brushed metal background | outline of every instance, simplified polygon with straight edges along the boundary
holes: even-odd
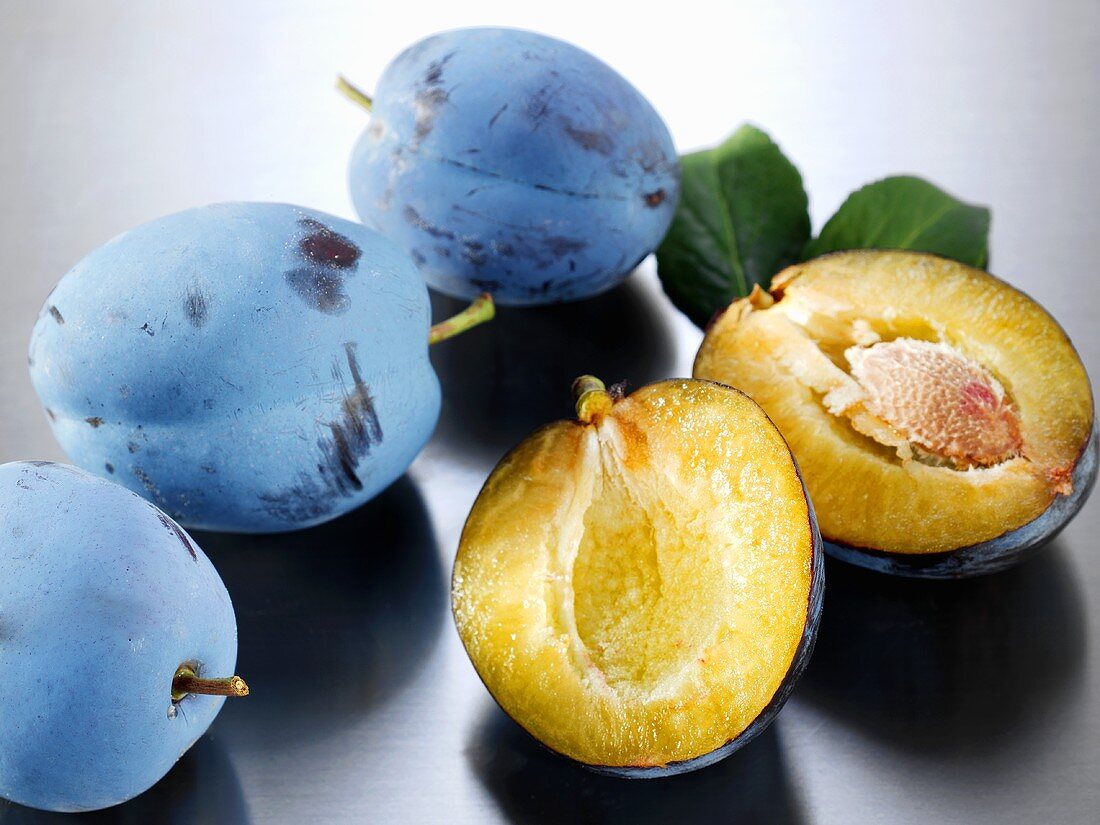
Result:
[[[811,668],[774,726],[749,747],[713,768],[667,780],[635,784],[586,774],[540,750],[494,707],[462,652],[449,617],[447,583],[460,527],[481,483],[498,456],[534,426],[569,413],[569,380],[581,371],[639,383],[688,371],[701,334],[667,304],[648,263],[624,287],[593,301],[554,309],[502,312],[496,324],[436,349],[446,400],[439,432],[405,478],[361,511],[319,531],[269,538],[197,537],[225,576],[241,616],[241,668],[255,695],[226,709],[208,735],[153,792],[90,820],[110,822],[861,822],[1095,823],[1100,805],[1100,565],[1096,564],[1100,506],[1093,501],[1043,556],[1006,574],[965,583],[901,582],[830,563],[823,628]],[[464,2],[460,4],[221,2],[146,3],[6,0],[0,22],[0,460],[62,458],[34,398],[24,360],[29,330],[51,285],[84,253],[135,223],[198,204],[231,199],[289,200],[350,217],[344,165],[365,117],[332,90],[338,70],[370,87],[389,57],[421,35],[451,26],[494,23],[535,28],[577,42],[619,68],[663,111],[682,149],[714,143],[746,119],[766,127],[799,165],[811,195],[816,227],[857,186],[891,172],[917,172],[969,200],[993,205],[992,270],[1041,300],[1065,326],[1094,376],[1100,374],[1098,290],[1100,3],[1090,2],[680,2],[649,11],[644,4]],[[48,821],[50,817],[0,802],[3,823]]]

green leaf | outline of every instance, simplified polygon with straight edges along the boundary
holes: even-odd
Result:
[[[825,225],[819,236],[807,244],[802,257],[808,258],[836,250],[867,248],[905,249],[938,254],[977,267],[986,267],[988,260],[988,236],[992,214],[988,208],[963,203],[927,181],[913,176],[895,176],[872,183],[852,193]]]
[[[735,298],[747,295],[755,282],[767,287],[773,274],[797,260],[810,235],[808,200],[798,171],[764,132],[745,124],[719,147],[683,156],[680,201],[671,226],[657,253],[658,272],[665,290],[675,305],[697,324],[703,326],[715,312],[726,307]]]

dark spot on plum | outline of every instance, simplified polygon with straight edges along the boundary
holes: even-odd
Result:
[[[627,380],[622,380],[608,387],[607,390],[610,396],[615,400],[620,400],[626,397],[629,384]]]
[[[646,205],[648,208],[655,208],[661,204],[666,198],[666,193],[664,189],[658,189],[653,192],[642,195]]]
[[[614,150],[614,144],[610,137],[603,132],[575,128],[571,123],[564,124],[564,130],[568,137],[586,151],[593,151],[600,155],[607,156],[611,155]]]
[[[206,473],[212,475],[217,473],[217,469],[214,465],[210,464],[200,464],[200,469]]]
[[[540,241],[541,244],[548,253],[556,258],[559,258],[582,251],[588,246],[588,242],[562,236],[548,236]]]
[[[84,419],[86,423],[90,425],[93,429],[98,428],[105,423],[103,418],[96,416],[88,417]]]
[[[355,269],[362,254],[360,248],[347,237],[336,232],[312,218],[301,218],[297,224],[310,232],[300,240],[298,246],[300,254],[310,262],[325,267],[340,269]]]
[[[62,325],[66,322],[62,314],[56,306],[51,304],[48,308],[50,314],[56,322],[57,324]]]
[[[464,260],[474,266],[480,266],[486,263],[488,256],[481,249],[481,244],[476,244],[464,243],[461,255]]]
[[[163,514],[158,512],[158,518],[163,525],[173,534],[189,553],[194,561],[198,561],[197,554],[194,546],[183,529],[173,521]]]
[[[341,272],[326,268],[317,266],[298,268],[285,272],[285,280],[300,298],[310,307],[323,313],[331,315],[341,314],[349,308],[350,301],[344,289],[344,277]]]
[[[147,322],[142,325],[139,331],[142,331],[146,333],[151,337],[155,337],[155,332],[151,326]]]
[[[449,93],[436,85],[417,92],[415,101],[414,148],[418,145],[420,141],[432,131],[439,109],[449,101]]]
[[[410,253],[414,263],[419,267],[421,267],[426,264],[427,260],[426,256],[418,250],[413,249]]]
[[[45,407],[44,409],[50,421],[56,422],[57,418],[56,414],[50,407]]]
[[[430,62],[423,76],[422,83],[426,86],[437,86],[441,84],[443,79],[443,71],[445,66],[454,56],[456,52],[450,52],[438,60]]]
[[[451,231],[440,227],[426,220],[411,206],[405,206],[402,214],[406,222],[436,238],[451,240],[455,240],[455,234]]]
[[[52,466],[56,463],[51,461],[35,460],[29,460],[25,462],[25,463],[35,467],[40,467]]]
[[[451,257],[451,250],[447,247],[442,245],[438,245],[433,248],[436,254],[442,257],[447,258]]]
[[[515,248],[509,243],[494,240],[490,242],[490,248],[495,254],[506,257],[510,257],[515,255]]]
[[[162,509],[166,509],[167,503],[155,484],[145,471],[140,467],[136,466],[132,468],[133,475],[137,478],[152,500]]]
[[[495,124],[499,117],[506,111],[508,107],[508,103],[505,103],[495,112],[488,122],[488,128],[491,129]]]
[[[538,288],[538,292],[544,294],[548,292],[553,284],[553,280],[549,279],[543,281]]]
[[[336,420],[325,422],[321,425],[327,432],[317,439],[320,456],[316,475],[306,472],[299,473],[299,482],[285,492],[263,494],[259,497],[269,513],[290,523],[311,520],[332,512],[337,498],[349,496],[362,489],[364,485],[358,475],[359,464],[384,437],[369,389],[364,380],[355,353],[355,345],[349,341],[344,347],[347,366],[352,378],[352,387],[344,387],[340,415]],[[343,373],[339,361],[333,361],[333,375],[343,384]]]
[[[130,441],[127,445],[128,452],[131,454],[137,453],[140,447],[136,442]]]
[[[491,293],[500,289],[502,285],[501,285],[500,281],[492,279],[470,279],[470,283],[482,291]]]
[[[576,263],[574,259],[570,259],[568,263],[568,268],[570,272],[576,272]]]
[[[206,323],[208,315],[208,309],[207,298],[199,288],[195,287],[188,290],[184,300],[184,312],[191,324],[196,328],[200,328]]]
[[[207,399],[203,399],[202,404],[204,410],[212,410],[214,407],[214,400],[210,398],[205,398]]]

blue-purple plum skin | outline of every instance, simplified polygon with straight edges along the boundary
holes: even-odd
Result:
[[[32,334],[29,356],[31,376],[56,438],[74,463],[135,490],[188,527],[235,532],[280,532],[322,523],[364,503],[402,474],[430,436],[440,411],[440,387],[426,352],[430,314],[427,289],[406,253],[371,229],[319,212],[285,204],[227,203],[188,210],[141,225],[92,252],[65,276],[47,300]]]
[[[211,725],[225,698],[189,695],[173,703],[172,680],[181,664],[190,664],[201,676],[222,677],[233,675],[237,652],[236,620],[230,598],[212,564],[184,530],[150,503],[126,489],[69,466],[44,462],[19,462],[0,465],[0,769],[0,796],[20,804],[53,811],[88,811],[118,804],[144,791],[158,781]]]
[[[370,123],[355,147],[350,164],[350,191],[360,218],[408,250],[432,288],[462,299],[489,291],[499,304],[526,305],[569,301],[591,296],[615,286],[660,243],[671,221],[679,195],[680,165],[670,134],[657,113],[633,86],[600,60],[569,44],[525,30],[477,28],[444,32],[417,42],[388,64],[375,90]]]
[[[931,554],[911,554],[891,553],[826,541],[825,550],[830,556],[849,563],[888,574],[927,579],[956,579],[998,572],[1022,561],[1047,544],[1072,520],[1088,498],[1096,481],[1100,448],[1100,435],[1095,421],[1089,438],[1072,472],[1072,492],[1066,496],[1058,496],[1042,514],[1030,522],[993,539],[947,552]]]

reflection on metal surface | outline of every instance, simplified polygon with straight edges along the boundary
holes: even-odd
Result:
[[[816,650],[799,690],[799,698],[884,743],[921,754],[979,758],[1019,744],[1079,687],[1086,654],[1084,609],[1077,584],[1056,541],[1027,562],[1000,573],[967,580],[932,582],[892,577],[828,560],[826,602]]]
[[[431,355],[443,388],[443,408],[437,437],[452,451],[495,460],[539,426],[572,415],[572,380],[583,374],[601,375],[610,383],[627,380],[632,389],[671,375],[676,345],[663,307],[641,286],[635,273],[625,283],[606,293],[586,301],[535,308],[498,307],[495,320],[478,330],[432,349]],[[465,303],[433,293],[433,318],[449,317]]]
[[[595,774],[544,748],[497,707],[487,703],[479,725],[474,728],[465,753],[469,767],[487,789],[506,820],[518,823],[638,823],[755,822],[779,825],[805,821],[785,764],[779,725],[773,724],[745,747],[707,769],[666,778],[629,780]]]
[[[233,598],[237,613],[240,647],[238,669],[255,689],[247,700],[223,710],[214,729],[232,741],[234,750],[292,749],[352,726],[410,680],[430,653],[444,624],[447,588],[428,514],[415,484],[405,475],[371,502],[346,516],[316,528],[293,533],[253,536],[196,533],[196,538],[218,568]]]

